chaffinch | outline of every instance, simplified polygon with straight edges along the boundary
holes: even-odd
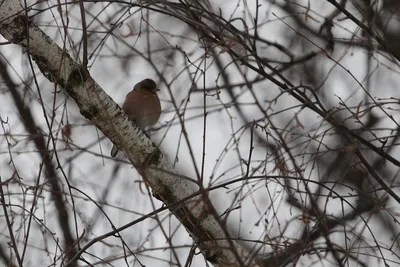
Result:
[[[127,94],[125,101],[122,107],[123,110],[130,119],[135,122],[138,127],[144,130],[148,127],[150,127],[156,124],[160,117],[161,111],[161,107],[159,98],[157,94],[158,89],[156,83],[151,79],[145,79],[135,85],[133,90]],[[119,149],[114,145],[111,151],[111,157],[115,158],[118,153]]]

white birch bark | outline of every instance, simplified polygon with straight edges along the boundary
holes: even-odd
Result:
[[[89,120],[125,153],[130,162],[134,165],[145,181],[151,186],[154,195],[166,205],[172,205],[170,210],[184,225],[201,250],[206,259],[215,266],[255,266],[246,251],[227,236],[224,231],[225,226],[214,217],[215,211],[207,197],[207,193],[199,194],[196,186],[181,178],[161,152],[141,130],[133,125],[124,114],[121,109],[102,89],[92,78],[86,69],[77,63],[50,38],[36,26],[26,18],[25,11],[18,0],[5,0],[0,2],[0,34],[9,41],[25,48],[27,53],[36,63],[44,76],[65,90],[68,94],[77,104],[82,115]]]

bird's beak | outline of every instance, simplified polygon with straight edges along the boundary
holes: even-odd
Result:
[[[160,89],[156,88],[155,90],[156,92],[160,91]]]

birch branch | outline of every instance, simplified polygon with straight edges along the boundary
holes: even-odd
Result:
[[[51,82],[65,90],[70,97],[74,99],[82,115],[89,120],[123,151],[153,191],[153,194],[167,206],[172,205],[171,212],[178,218],[195,241],[205,258],[215,266],[255,266],[244,249],[234,242],[229,235],[223,222],[218,219],[218,215],[207,196],[207,192],[200,192],[195,184],[190,184],[188,180],[180,178],[177,172],[155,144],[138,128],[131,123],[122,110],[102,89],[93,79],[87,70],[73,60],[67,52],[61,48],[41,30],[29,20],[24,9],[17,0],[3,0],[0,4],[0,33],[9,41],[24,48],[29,56],[34,60],[44,76]],[[83,251],[79,251],[75,258],[79,257]]]

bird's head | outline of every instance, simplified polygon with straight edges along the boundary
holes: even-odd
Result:
[[[145,79],[135,85],[134,89],[137,90],[148,93],[155,93],[159,91],[158,87],[157,89],[157,84],[151,79]]]

